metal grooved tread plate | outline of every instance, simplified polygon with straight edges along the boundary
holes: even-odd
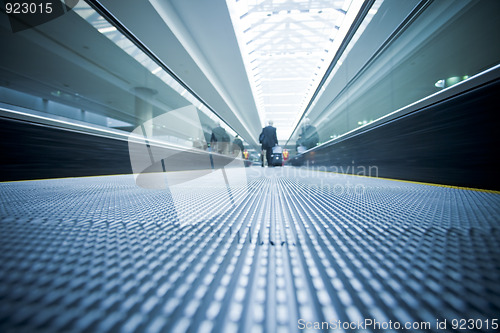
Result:
[[[135,185],[133,176],[117,176],[0,183],[0,332],[210,332],[291,332],[327,321],[331,331],[377,332],[375,326],[362,326],[366,318],[380,324],[430,323],[430,330],[414,329],[409,331],[440,331],[435,324],[446,320],[450,332],[452,319],[475,319],[490,323],[500,316],[500,194],[379,179],[340,175],[289,168],[272,169],[248,168],[248,183],[231,187],[180,185],[175,191],[143,189]],[[345,323],[362,324],[356,328],[332,329]]]

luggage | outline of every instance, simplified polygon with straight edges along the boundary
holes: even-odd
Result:
[[[281,147],[277,146],[276,146],[272,148],[271,161],[272,166],[282,166],[283,164],[283,150]]]
[[[272,154],[272,165],[275,166],[282,166],[283,164],[283,159],[282,154]]]
[[[302,155],[298,155],[296,156],[290,160],[291,165],[294,166],[302,166],[304,163],[304,156]]]

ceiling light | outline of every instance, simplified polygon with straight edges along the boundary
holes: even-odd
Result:
[[[158,67],[150,72],[153,74],[156,74],[162,70],[162,68],[160,67]]]
[[[439,80],[435,83],[435,87],[440,88],[444,88],[445,86],[445,80],[441,79],[442,80]]]
[[[97,30],[101,33],[106,33],[110,32],[117,31],[117,28],[113,26],[108,26],[110,27],[101,28]]]

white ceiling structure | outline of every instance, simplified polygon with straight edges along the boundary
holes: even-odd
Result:
[[[279,141],[283,143],[288,139],[297,123],[361,5],[363,0],[227,0],[206,1],[202,0],[152,0],[148,2],[131,0],[100,0],[102,4],[162,61],[249,143],[258,146],[257,139],[261,129],[268,120],[273,120],[278,130]]]
[[[244,62],[261,120],[273,120],[276,127],[280,129],[278,135],[281,140],[288,140],[300,118],[358,12],[363,2],[362,0],[226,0]]]

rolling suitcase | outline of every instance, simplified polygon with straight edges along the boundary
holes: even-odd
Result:
[[[283,151],[281,147],[277,146],[276,146],[272,148],[271,161],[272,159],[272,166],[282,166],[283,164]]]

